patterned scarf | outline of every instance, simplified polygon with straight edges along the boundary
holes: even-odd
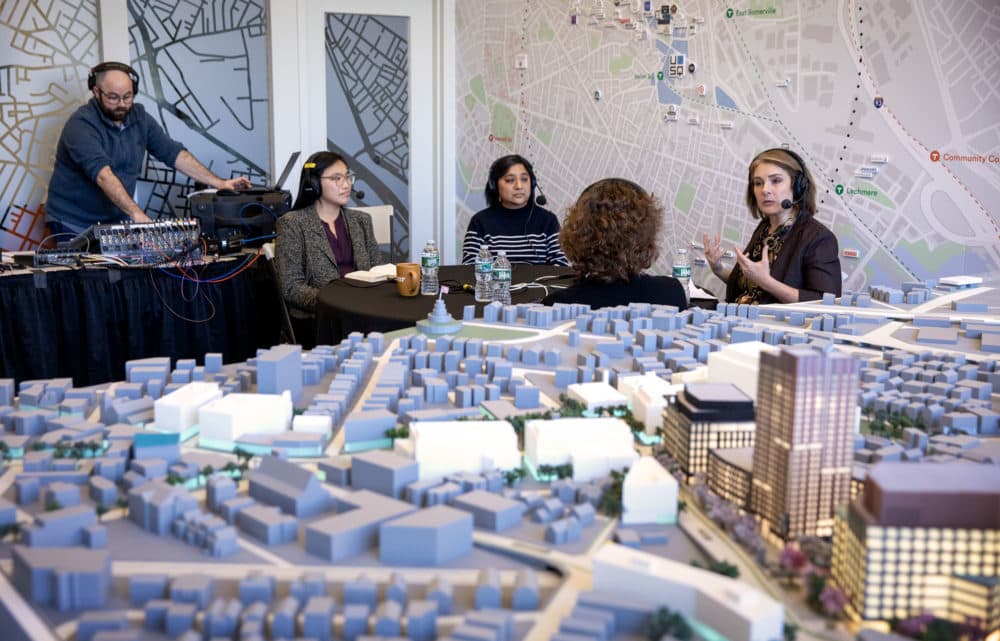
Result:
[[[795,217],[780,226],[772,232],[766,231],[769,221],[765,218],[752,237],[752,243],[749,248],[749,258],[757,263],[762,259],[764,247],[768,247],[769,264],[773,265],[779,255],[790,230],[795,221]],[[754,283],[748,279],[741,269],[738,274],[737,283],[743,293],[736,297],[736,304],[759,304],[763,291]]]

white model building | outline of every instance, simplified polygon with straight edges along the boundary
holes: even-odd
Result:
[[[784,608],[782,604],[741,581],[685,564],[607,542],[595,555],[593,561],[593,590],[614,593],[646,605],[652,611],[664,605],[683,616],[707,624],[723,637],[731,641],[768,641],[782,638],[784,623]]]
[[[676,522],[677,512],[678,482],[654,457],[644,456],[636,461],[625,476],[622,488],[622,523],[627,525],[640,524],[672,524]]]
[[[333,424],[332,417],[328,415],[296,415],[292,422],[292,432],[315,434],[328,434],[332,432],[333,428]]]
[[[628,402],[626,396],[607,383],[603,382],[590,382],[586,383],[570,384],[567,388],[568,397],[581,403],[589,410],[593,411],[599,408],[623,406]]]
[[[644,424],[646,434],[654,435],[662,423],[662,415],[670,398],[676,396],[677,392],[683,389],[683,385],[673,384],[654,374],[649,373],[639,376],[628,376],[620,377],[618,383],[618,391],[625,395],[631,408],[634,417]]]
[[[235,393],[227,395],[202,407],[199,411],[200,435],[202,440],[216,441],[231,443],[248,434],[277,434],[289,430],[293,412],[291,393],[286,391],[281,394],[249,394]]]
[[[958,275],[955,276],[946,276],[939,279],[939,284],[962,288],[969,288],[981,286],[983,281],[982,277]]]
[[[222,397],[222,393],[218,384],[214,382],[191,382],[168,394],[154,401],[154,419],[156,428],[160,431],[184,433],[198,423],[198,411],[203,406]]]
[[[520,466],[521,462],[517,436],[512,425],[506,421],[438,421],[419,422],[411,425],[409,443],[400,443],[397,452],[407,451],[419,465],[419,480],[438,479],[457,472],[481,473],[496,470],[509,470]]]
[[[570,462],[573,467],[573,481],[587,481],[607,475],[610,471],[631,467],[639,456],[633,446],[634,438],[629,427],[623,420],[615,418],[565,418],[553,420],[529,420],[525,426],[525,460],[537,469],[541,465],[563,465]]]
[[[778,348],[759,341],[752,341],[727,345],[717,352],[713,352],[708,355],[708,379],[717,383],[728,382],[736,385],[756,403],[758,363],[762,352],[774,352]]]

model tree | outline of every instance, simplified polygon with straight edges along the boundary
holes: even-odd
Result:
[[[827,584],[820,593],[819,600],[823,612],[832,619],[836,619],[841,616],[848,602],[848,598],[844,591],[837,587]]]
[[[673,612],[668,607],[661,607],[654,612],[644,624],[642,630],[643,636],[652,641],[659,641],[666,637],[672,637],[681,641],[689,641],[693,636],[693,629],[679,613]]]
[[[808,567],[808,560],[805,554],[793,543],[787,543],[779,555],[779,566],[782,572],[782,576],[786,579],[789,585],[793,584],[796,577],[800,576],[803,571]]]

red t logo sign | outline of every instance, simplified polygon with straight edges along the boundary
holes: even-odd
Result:
[[[930,154],[930,160],[933,162],[938,162],[940,159],[940,155],[939,151],[935,150],[933,150]]]

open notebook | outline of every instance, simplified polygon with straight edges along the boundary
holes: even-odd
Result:
[[[375,266],[369,270],[352,272],[346,275],[345,278],[368,283],[382,282],[388,280],[395,280],[396,276],[396,265],[390,263]]]

